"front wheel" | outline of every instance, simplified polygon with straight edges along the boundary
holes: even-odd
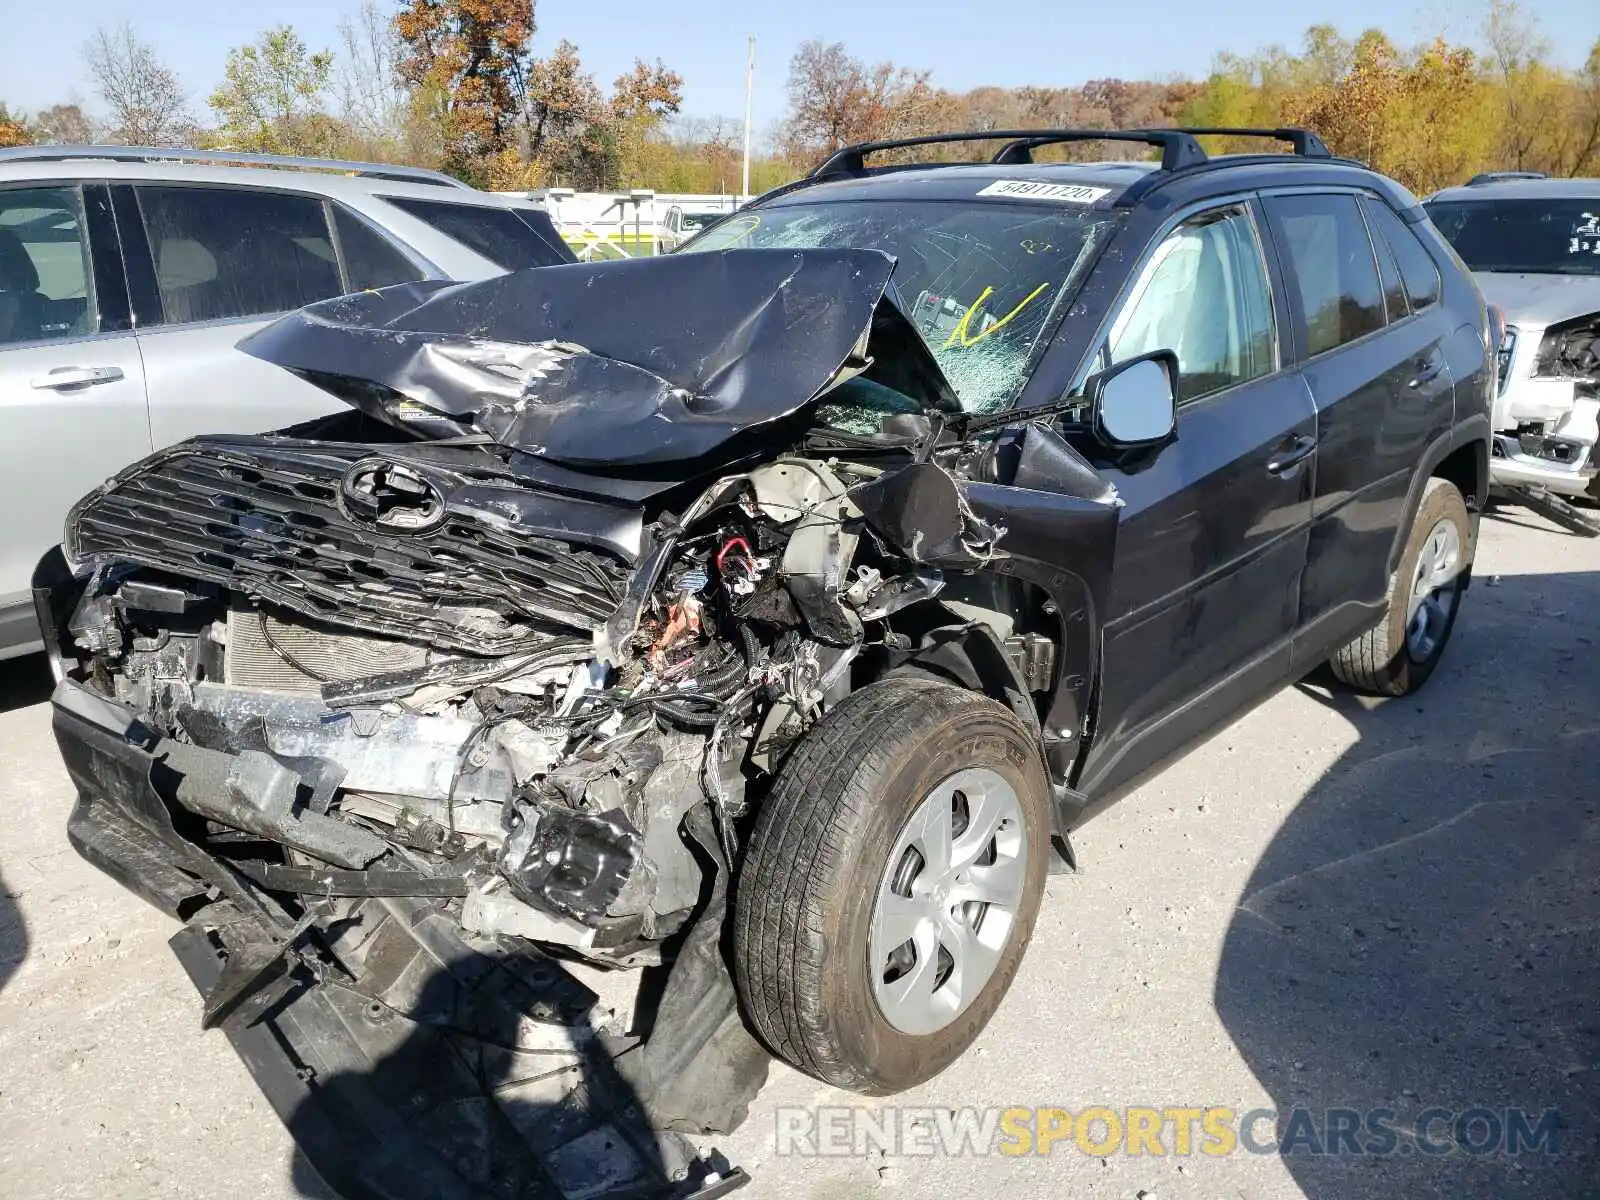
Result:
[[[836,1086],[871,1094],[889,1094],[918,1084],[951,1064],[971,1045],[996,1010],[1021,962],[1041,899],[1050,835],[1047,780],[1033,736],[1012,713],[990,700],[942,682],[912,676],[888,678],[848,697],[809,734],[784,766],[758,817],[736,887],[733,965],[747,1015],[769,1049],[799,1069]]]
[[[1341,648],[1329,662],[1335,676],[1346,684],[1378,695],[1401,696],[1419,689],[1432,674],[1451,635],[1459,607],[1470,576],[1471,527],[1465,502],[1455,485],[1441,478],[1429,480],[1392,582],[1385,617],[1376,627]]]

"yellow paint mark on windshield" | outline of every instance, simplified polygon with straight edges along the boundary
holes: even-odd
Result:
[[[1047,281],[1038,287],[1006,315],[974,336],[969,337],[968,332],[970,321],[993,291],[992,286],[986,286],[980,295],[962,316],[941,349],[947,349],[958,344],[963,348],[971,347],[1002,328],[1014,318],[1030,303],[1048,289],[1050,285]]]
[[[762,225],[762,218],[757,214],[746,215],[730,218],[719,231],[715,231],[716,243],[724,248],[746,239]]]

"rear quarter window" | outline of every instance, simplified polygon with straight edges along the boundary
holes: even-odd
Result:
[[[1429,306],[1439,299],[1441,282],[1437,264],[1415,234],[1396,213],[1380,200],[1367,199],[1365,204],[1374,234],[1389,249],[1398,265],[1409,305],[1413,311]]]
[[[564,256],[530,225],[507,208],[390,196],[383,196],[385,202],[424,222],[437,231],[508,271],[572,261],[570,255]]]

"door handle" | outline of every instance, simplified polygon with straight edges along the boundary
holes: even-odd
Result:
[[[1285,447],[1274,453],[1267,463],[1267,471],[1275,475],[1284,473],[1310,456],[1317,448],[1317,439],[1306,436],[1297,436]]]
[[[1426,383],[1430,382],[1439,376],[1444,369],[1445,364],[1442,355],[1432,354],[1419,361],[1418,366],[1418,373],[1407,384],[1408,388],[1415,389]]]
[[[33,389],[58,390],[119,381],[125,378],[122,368],[114,366],[80,367],[57,367],[46,374],[32,379],[29,384]]]

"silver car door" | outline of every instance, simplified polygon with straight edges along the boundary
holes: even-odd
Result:
[[[0,658],[33,648],[37,640],[29,593],[32,571],[42,555],[60,541],[65,514],[77,499],[152,449],[143,366],[130,315],[107,188],[102,184],[73,182],[0,185],[0,489],[5,515],[0,522]]]
[[[153,440],[161,447],[201,433],[259,432],[279,428],[344,407],[319,388],[236,349],[238,342],[282,313],[345,291],[322,197],[292,191],[173,183],[142,184],[117,189],[119,223],[140,243],[129,256],[129,272],[140,317],[139,340],[146,368]]]

